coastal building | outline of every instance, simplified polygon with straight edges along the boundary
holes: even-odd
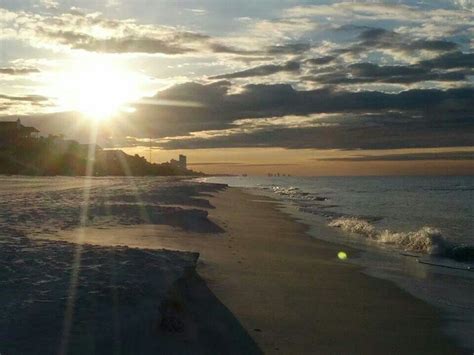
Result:
[[[183,170],[187,170],[187,157],[184,155],[179,155],[179,160],[173,159],[170,160],[170,165],[176,168]]]
[[[32,127],[23,126],[20,119],[16,121],[10,121],[0,122],[0,148],[4,148],[12,145],[16,145],[25,143],[33,139],[37,139],[39,136],[39,132],[36,128]]]
[[[179,157],[179,159],[180,167],[185,170],[187,169],[187,157],[184,155],[180,154]]]

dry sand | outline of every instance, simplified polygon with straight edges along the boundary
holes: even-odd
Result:
[[[191,233],[167,226],[137,226],[119,229],[91,229],[87,231],[85,242],[106,245],[125,245],[146,248],[164,248],[200,252],[198,272],[214,294],[233,314],[265,353],[298,354],[454,354],[465,353],[440,331],[440,316],[434,308],[416,299],[389,282],[370,277],[362,273],[360,268],[339,260],[336,256],[339,250],[337,246],[313,239],[306,234],[306,227],[292,220],[277,208],[273,201],[248,194],[238,189],[230,188],[209,199],[216,209],[209,209],[209,218],[225,229],[226,233],[214,234]],[[321,226],[320,233],[331,233],[331,229]],[[61,237],[70,241],[71,235],[66,233]],[[355,252],[346,249],[350,257]]]

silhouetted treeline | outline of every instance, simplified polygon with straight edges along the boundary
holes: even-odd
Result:
[[[40,138],[36,139],[29,139],[13,146],[0,148],[0,174],[37,175],[86,175],[103,176],[108,175],[123,176],[127,175],[134,176],[158,175],[163,176],[186,175],[204,175],[193,171],[180,169],[167,163],[157,164],[151,164],[142,157],[137,155],[131,156],[119,150],[104,150],[98,147],[80,144],[78,142],[57,137]]]
[[[185,169],[181,169],[168,163],[154,164],[149,163],[145,158],[136,154],[133,156],[127,154],[120,150],[97,150],[94,168],[95,175],[130,175],[134,176],[155,175],[163,176],[186,175],[204,175],[204,174]]]

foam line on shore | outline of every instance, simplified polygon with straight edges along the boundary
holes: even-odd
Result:
[[[474,247],[470,246],[458,245],[449,241],[444,238],[439,229],[428,226],[425,226],[416,231],[404,232],[396,232],[386,229],[380,231],[371,223],[363,219],[352,217],[343,217],[332,220],[328,224],[329,226],[339,228],[346,232],[360,235],[376,243],[390,245],[408,252],[424,253],[430,255],[446,257],[459,261],[474,261]]]

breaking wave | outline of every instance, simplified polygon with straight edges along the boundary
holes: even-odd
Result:
[[[344,231],[360,235],[373,242],[379,244],[393,247],[397,249],[409,252],[450,258],[457,261],[468,262],[474,262],[474,245],[457,244],[445,238],[439,229],[429,226],[425,226],[417,230],[405,232],[399,232],[388,229],[380,230],[373,223],[383,218],[382,216],[359,215],[357,217],[349,216],[341,211],[333,210],[334,207],[338,207],[333,199],[315,192],[307,192],[299,187],[293,186],[282,186],[273,184],[260,186],[264,190],[270,191],[278,195],[287,201],[294,203],[298,206],[299,211],[316,215],[321,216],[329,220],[329,226],[339,228]]]
[[[300,188],[291,186],[289,187],[283,187],[274,185],[269,188],[265,188],[277,194],[285,197],[292,200],[305,201],[324,201],[328,200],[326,197],[320,196],[313,193],[303,192]]]
[[[377,243],[394,246],[405,251],[420,253],[424,253],[436,256],[448,257],[460,261],[474,261],[474,246],[458,245],[451,243],[444,238],[440,230],[429,226],[425,226],[416,231],[404,232],[394,232],[386,229],[381,231],[377,230],[375,226],[365,220],[353,217],[342,217],[331,220],[328,226],[339,228],[344,231],[357,234],[365,237]]]

